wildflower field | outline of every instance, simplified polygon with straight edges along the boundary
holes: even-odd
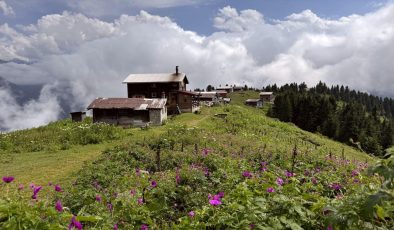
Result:
[[[303,131],[290,124],[283,123],[265,116],[265,110],[245,107],[239,103],[245,95],[236,94],[233,105],[204,108],[201,114],[184,114],[170,119],[165,126],[143,130],[118,130],[113,127],[94,131],[94,135],[105,136],[101,141],[116,142],[115,147],[107,148],[94,160],[86,162],[82,169],[76,170],[72,181],[61,184],[57,181],[21,183],[18,178],[8,174],[2,176],[0,187],[0,229],[394,229],[394,204],[393,195],[394,157],[378,160],[354,149],[321,136]],[[10,149],[15,148],[11,140],[8,149],[3,149],[3,154],[23,154],[24,148],[14,153]],[[77,141],[69,141],[70,146],[84,144]],[[116,138],[106,136],[113,128]]]

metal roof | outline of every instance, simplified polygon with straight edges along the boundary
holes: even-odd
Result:
[[[125,83],[154,83],[175,82],[180,82],[185,81],[187,85],[189,83],[185,73],[177,73],[179,74],[173,73],[169,73],[165,74],[131,74],[122,82]]]
[[[87,109],[131,109],[136,110],[163,109],[166,104],[167,99],[158,99],[136,98],[97,98],[89,105]]]
[[[258,102],[261,100],[259,99],[248,99],[244,102]]]
[[[274,93],[272,92],[260,92],[259,96],[260,95],[271,95]]]

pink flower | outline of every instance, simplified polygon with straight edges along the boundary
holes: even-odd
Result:
[[[203,156],[207,156],[210,151],[211,153],[211,150],[207,148],[203,148],[205,149],[202,149],[202,154]]]
[[[316,178],[312,178],[311,180],[314,185],[318,184],[317,183],[317,179]]]
[[[249,171],[245,171],[242,173],[243,177],[250,178],[252,177],[252,175]]]
[[[284,183],[283,179],[279,177],[276,179],[276,184],[280,186],[282,186]]]
[[[136,192],[133,188],[130,192],[130,193],[133,197],[136,193]]]
[[[286,171],[285,173],[286,177],[293,177],[295,174],[292,172]]]
[[[62,190],[60,186],[61,185],[56,184],[58,185],[55,185],[54,189],[56,190],[54,191],[61,192]]]
[[[139,176],[140,176],[140,169],[138,168],[136,168],[136,175]]]
[[[188,214],[189,217],[194,217],[195,216],[195,212],[194,211],[190,211]]]
[[[330,185],[330,189],[331,188],[336,191],[340,190],[342,188],[340,184],[338,183],[333,183]]]
[[[330,225],[329,225],[326,230],[334,230],[332,226]]]
[[[61,202],[62,201],[58,200],[55,205],[55,209],[59,212],[62,212],[63,211],[63,207]]]
[[[141,205],[145,202],[144,201],[143,198],[138,198],[137,201],[138,204]]]
[[[144,224],[142,224],[140,230],[148,230],[148,225]]]
[[[37,195],[38,193],[42,188],[42,186],[34,186],[33,188],[33,192],[32,199],[37,199]]]
[[[48,182],[48,186],[52,186],[54,184],[52,182]]]
[[[113,230],[118,230],[118,226],[119,225],[115,224],[114,223]]]
[[[24,189],[24,185],[23,184],[19,184],[18,189],[19,190],[23,190]]]
[[[353,170],[351,174],[352,177],[358,176],[359,174],[360,173],[356,170]]]
[[[274,193],[275,191],[275,189],[271,187],[269,188],[267,188],[267,192],[270,193]]]
[[[14,177],[12,176],[5,176],[2,178],[3,182],[7,183],[11,183],[14,179]]]
[[[101,202],[102,200],[102,199],[100,195],[96,195],[95,199],[97,202]]]
[[[81,223],[77,221],[75,216],[73,216],[71,220],[71,222],[68,227],[68,230],[70,230],[74,228],[80,230],[84,229],[83,228],[82,224]]]
[[[214,206],[217,206],[223,203],[219,200],[211,199],[213,200],[209,200],[209,203]]]

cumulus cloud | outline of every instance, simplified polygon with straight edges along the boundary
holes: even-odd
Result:
[[[13,8],[8,5],[7,4],[4,0],[0,0],[0,12],[1,10],[3,14],[7,16],[11,15],[15,15],[14,10],[13,12]]]
[[[0,58],[28,60],[29,64],[11,62],[0,65],[0,76],[16,84],[30,84],[37,83],[45,85],[40,98],[23,105],[15,105],[11,93],[3,89],[0,98],[0,109],[11,107],[12,113],[0,116],[0,125],[8,129],[21,128],[17,124],[26,118],[21,115],[29,113],[33,122],[26,123],[28,127],[46,123],[57,118],[64,108],[64,102],[73,110],[84,108],[96,97],[126,96],[126,87],[120,83],[130,73],[173,72],[175,64],[188,74],[191,84],[189,88],[204,87],[208,84],[229,84],[261,86],[274,83],[305,82],[310,85],[322,80],[330,84],[345,84],[360,90],[374,92],[384,95],[394,96],[391,88],[394,84],[394,67],[392,63],[394,56],[394,4],[389,4],[367,15],[353,15],[334,20],[322,18],[308,10],[290,15],[283,20],[265,21],[262,14],[254,10],[239,11],[230,7],[221,8],[214,20],[214,26],[219,30],[208,36],[203,36],[191,31],[186,31],[169,18],[153,15],[143,11],[133,16],[123,15],[112,22],[106,22],[79,14],[65,12],[61,14],[43,16],[35,25],[29,25],[16,29],[4,24],[0,26]],[[40,111],[47,107],[52,111],[45,114]],[[60,102],[62,107],[56,107]]]
[[[263,15],[257,11],[248,9],[249,10],[243,10],[238,13],[237,9],[227,6],[221,9],[220,8],[218,15],[214,19],[214,26],[219,29],[226,30],[233,32],[240,32],[245,31],[258,25],[263,23]]]

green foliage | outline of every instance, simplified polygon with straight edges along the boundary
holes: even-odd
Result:
[[[97,160],[87,163],[77,174],[73,184],[62,186],[63,192],[55,192],[52,186],[44,186],[37,201],[32,201],[30,188],[19,190],[14,182],[0,184],[0,229],[66,229],[73,215],[84,225],[84,229],[112,229],[116,223],[120,229],[139,229],[145,224],[152,229],[325,229],[329,226],[339,229],[393,229],[392,173],[393,159],[379,161],[371,170],[371,175],[366,170],[373,159],[353,149],[299,129],[294,126],[265,117],[263,110],[234,105],[204,109],[201,115],[182,115],[170,120],[166,126],[144,131],[138,130],[122,144],[107,150]],[[187,116],[197,119],[203,116],[197,127],[190,127],[181,122]],[[65,209],[59,214],[54,207],[56,200],[61,200]],[[223,118],[212,115],[217,113],[228,114]],[[213,200],[221,202],[215,206],[211,204]]]
[[[27,152],[50,151],[66,150],[67,149],[74,145],[82,145],[103,143],[105,141],[115,140],[125,136],[125,132],[122,128],[102,123],[95,123],[93,124],[91,119],[87,118],[82,122],[73,122],[69,119],[51,123],[47,126],[35,128],[27,130],[23,130],[7,133],[0,134],[0,153],[7,153],[11,152],[14,153]]]

